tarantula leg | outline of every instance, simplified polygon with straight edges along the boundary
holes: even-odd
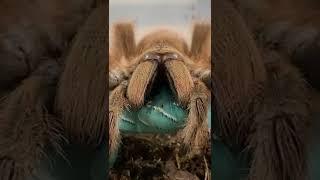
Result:
[[[122,57],[124,57],[127,61],[135,55],[136,47],[135,42],[134,27],[132,23],[128,22],[120,22],[122,23],[117,23],[113,25],[113,43],[112,47],[111,45],[113,54],[115,57],[115,59],[119,59]]]
[[[59,72],[56,62],[48,61],[50,62],[42,64],[30,77],[22,81],[21,85],[3,99],[1,100],[0,111],[0,180],[24,180],[34,175],[34,172],[42,159],[46,157],[45,150],[50,146],[57,152],[61,154],[62,150],[60,145],[64,139],[61,134],[62,131],[61,126],[56,119],[52,116],[48,107],[52,104],[54,97],[54,93]]]
[[[191,71],[194,77],[196,77],[205,83],[207,87],[209,87],[210,90],[212,87],[212,81],[211,68],[209,64],[207,67],[200,67],[196,66],[196,68],[191,68]]]
[[[254,148],[253,154],[253,158],[250,171],[249,180],[263,179],[266,180],[282,180],[286,179],[295,180],[304,180],[306,177],[306,171],[305,140],[301,133],[303,132],[304,125],[300,118],[288,114],[280,115],[279,113],[278,117],[273,117],[269,119],[265,119],[265,122],[260,123],[257,127],[256,133],[251,138],[249,147]]]
[[[120,84],[122,80],[128,77],[125,73],[126,72],[124,72],[120,70],[109,70],[108,77],[109,75],[109,91],[111,90]]]
[[[304,81],[296,70],[290,66],[278,62],[276,63],[271,63],[265,66],[271,69],[269,77],[270,77],[265,93],[264,101],[261,107],[250,126],[250,132],[253,132],[247,137],[248,148],[253,153],[249,179],[252,180],[260,179],[265,180],[306,180],[307,171],[306,153],[307,139],[307,135],[309,124],[309,115],[308,90],[305,85]]]
[[[195,77],[196,77],[201,80],[211,89],[212,80],[211,79],[211,29],[211,25],[207,23],[195,23],[192,37],[191,50],[191,59],[193,60],[191,64],[188,64],[189,69],[191,70],[191,74]]]
[[[210,62],[211,52],[211,25],[208,23],[196,23],[194,26],[192,38],[191,49],[192,60],[193,58],[196,62],[201,61],[205,61]]]
[[[205,147],[209,137],[209,133],[207,116],[209,108],[210,98],[210,92],[204,83],[199,80],[194,81],[194,87],[191,93],[191,96],[189,104],[189,113],[187,119],[186,125],[179,134],[180,138],[182,138],[183,144],[188,148],[188,152],[190,152],[190,155],[197,154],[201,153],[201,150]]]
[[[118,123],[123,111],[127,108],[129,107],[129,103],[126,97],[125,97],[127,86],[127,82],[124,82],[114,89],[109,97],[109,149],[109,155],[113,154],[116,151],[120,141],[120,135]]]
[[[108,39],[106,31],[108,26],[108,21],[106,16],[103,15],[107,12],[107,5],[101,5],[91,12],[88,18],[74,38],[74,40],[64,61],[65,63],[63,72],[60,76],[55,105],[55,110],[61,119],[62,123],[65,128],[67,138],[74,143],[80,144],[84,144],[96,147],[100,146],[105,140],[107,134],[106,129],[107,125],[107,121],[106,117],[107,113],[107,103],[106,101],[108,93],[106,84],[107,80],[107,69],[108,59],[107,57],[108,53],[107,49]]]

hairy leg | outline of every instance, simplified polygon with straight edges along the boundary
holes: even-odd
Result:
[[[129,107],[129,103],[126,97],[125,98],[127,86],[127,81],[123,82],[117,87],[113,90],[109,97],[109,149],[109,154],[111,154],[117,150],[120,140],[120,134],[118,124],[123,111],[127,108]]]
[[[63,73],[61,75],[57,92],[56,105],[56,110],[61,118],[69,140],[75,143],[85,144],[94,146],[98,146],[105,140],[107,132],[107,122],[106,118],[107,110],[107,68],[107,46],[108,42],[107,35],[107,27],[108,21],[105,15],[107,11],[106,5],[101,5],[93,11],[85,23],[80,29],[75,39],[67,57]]]
[[[134,33],[134,28],[132,23],[126,22],[122,22],[113,25],[113,32],[111,40],[113,45],[110,47],[109,60],[109,70],[108,74],[109,82],[109,139],[109,155],[117,150],[120,140],[120,134],[118,124],[121,116],[124,109],[129,107],[129,102],[126,96],[128,85],[127,79],[128,79],[130,73],[133,69],[130,70],[130,62],[132,58],[135,54],[136,48]],[[133,99],[133,104],[138,104],[142,102],[135,102]]]
[[[197,154],[201,153],[204,147],[206,147],[206,143],[208,142],[209,134],[208,122],[207,115],[209,110],[210,96],[210,92],[206,86],[203,82],[199,80],[195,80],[193,89],[191,93],[190,101],[188,106],[189,112],[186,123],[186,126],[179,132],[179,136],[182,140],[183,144],[188,148],[189,155]]]
[[[50,104],[52,104],[57,80],[59,73],[59,69],[57,63],[52,61],[50,62],[45,62],[30,76],[21,82],[21,85],[1,100],[0,119],[0,180],[23,180],[33,175],[34,172],[42,159],[46,157],[46,148],[52,148],[58,152],[62,152],[59,144],[63,142],[61,127],[57,120],[52,116]]]
[[[249,148],[253,153],[252,161],[249,178],[251,180],[303,180],[307,178],[306,150],[309,119],[308,93],[304,81],[296,70],[289,65],[281,62],[274,62],[267,65],[269,72],[269,81],[265,93],[265,97],[259,111],[255,117],[250,129],[253,133],[249,135]]]
[[[190,56],[192,60],[192,64],[188,64],[188,67],[191,71],[192,76],[196,77],[189,97],[188,98],[188,106],[189,112],[185,128],[179,133],[181,137],[183,142],[190,151],[190,156],[201,153],[202,149],[205,147],[209,137],[208,121],[207,117],[209,109],[208,104],[209,106],[211,95],[211,91],[207,88],[211,88],[211,24],[207,23],[200,23],[195,24],[193,30],[191,48],[191,52]]]
[[[191,71],[192,75],[198,78],[204,82],[211,90],[212,86],[212,82],[211,73],[212,69],[211,48],[211,24],[205,23],[198,23],[194,25],[194,28],[192,37],[191,50],[191,58],[194,62],[191,64],[189,64],[189,68]]]

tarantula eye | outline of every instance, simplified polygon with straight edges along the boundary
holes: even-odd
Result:
[[[153,53],[148,53],[144,56],[144,60],[159,60],[162,58],[158,55]]]
[[[163,56],[163,61],[171,60],[175,60],[178,59],[178,54],[174,53],[170,53]]]

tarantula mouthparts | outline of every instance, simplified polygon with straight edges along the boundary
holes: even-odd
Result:
[[[145,58],[143,63],[139,64],[133,73],[128,85],[127,93],[129,101],[136,107],[141,107],[144,103],[146,99],[152,95],[159,86],[169,86],[173,93],[177,99],[182,105],[186,105],[189,97],[190,92],[194,85],[190,74],[185,66],[183,62],[179,62],[180,58],[173,58],[179,56],[175,53],[171,52],[166,53],[152,52],[153,53],[148,53],[144,56],[148,58],[153,56],[157,59],[147,59]],[[137,84],[142,85],[137,87]]]
[[[162,29],[146,35],[141,41],[136,44],[135,41],[133,24],[125,22],[123,23],[118,23],[113,26],[113,44],[112,42],[109,58],[109,91],[111,91],[109,98],[109,125],[110,143],[111,151],[114,151],[119,141],[119,131],[117,126],[117,122],[123,111],[128,108],[133,109],[141,108],[147,101],[151,100],[154,95],[158,93],[159,86],[164,86],[170,89],[176,100],[183,107],[188,108],[189,112],[186,126],[178,134],[183,143],[194,150],[203,148],[208,138],[207,113],[211,97],[210,86],[204,79],[211,79],[211,62],[209,53],[211,46],[211,25],[208,23],[196,23],[194,27],[191,49],[188,47],[186,41],[176,33],[171,31]]]

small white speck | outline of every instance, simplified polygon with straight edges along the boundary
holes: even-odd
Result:
[[[136,125],[136,123],[130,119],[126,118],[127,117],[122,117],[122,120],[134,125]]]
[[[147,105],[147,107],[151,107],[152,108],[156,111],[161,113],[166,117],[169,119],[170,119],[175,122],[177,122],[177,119],[176,118],[172,116],[163,109],[159,107],[150,105]]]

